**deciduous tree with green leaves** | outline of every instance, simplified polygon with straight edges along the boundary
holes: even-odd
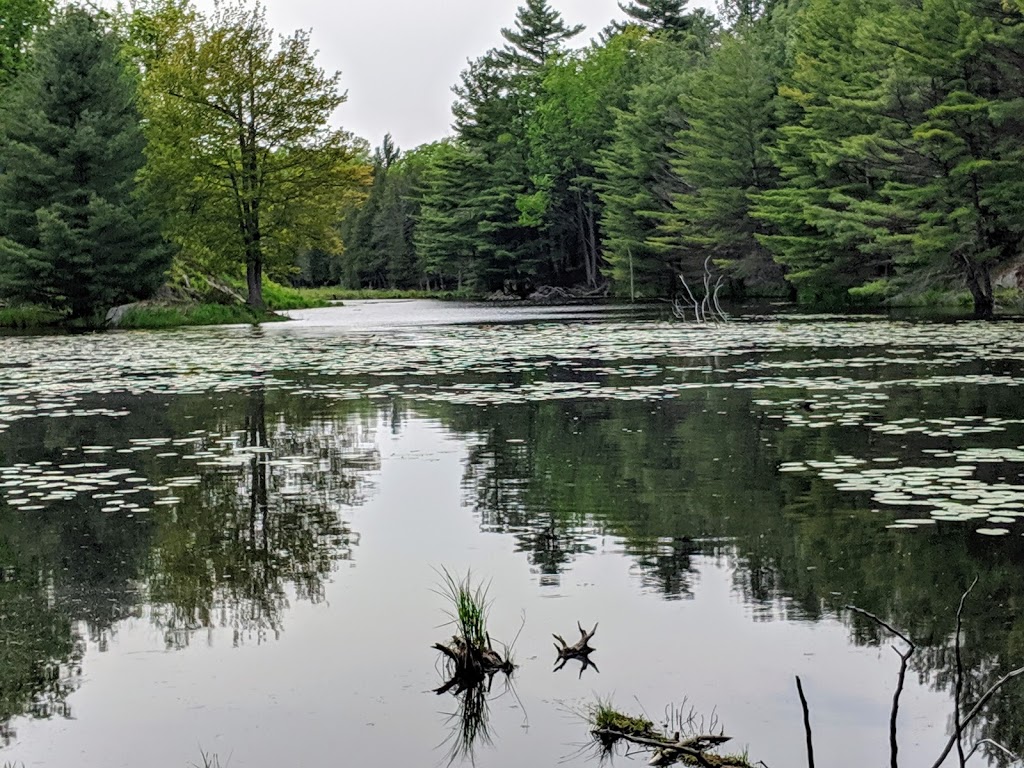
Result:
[[[50,18],[53,11],[53,0],[0,0],[0,89],[9,83],[18,73],[24,69],[29,59],[31,42],[38,29],[44,26]]]
[[[244,266],[250,307],[263,309],[262,278],[267,267],[287,272],[301,250],[331,242],[346,195],[361,182],[364,173],[352,135],[329,124],[333,113],[346,99],[338,88],[340,73],[327,74],[315,64],[308,33],[300,30],[276,43],[262,7],[227,2],[217,6],[209,16],[198,15],[173,38],[147,74],[145,85],[149,146],[146,182],[169,217],[168,234],[182,246],[184,254],[214,271],[232,270]]]

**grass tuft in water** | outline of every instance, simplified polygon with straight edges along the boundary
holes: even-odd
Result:
[[[200,758],[201,762],[197,763],[192,763],[190,768],[222,768],[219,757],[216,753],[209,753],[201,749],[200,750]]]
[[[592,727],[598,730],[613,730],[624,734],[638,736],[655,736],[654,723],[645,717],[635,717],[615,709],[610,700],[599,700],[590,707],[589,720]]]
[[[446,569],[442,567],[441,572],[443,582],[438,592],[452,603],[454,609],[449,613],[456,628],[456,635],[471,648],[484,649],[491,647],[489,634],[487,630],[487,617],[489,606],[486,584],[473,585],[471,572],[461,579],[457,579]]]

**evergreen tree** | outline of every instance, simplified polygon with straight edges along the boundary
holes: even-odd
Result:
[[[879,228],[875,242],[894,255],[897,288],[942,276],[955,276],[969,289],[977,315],[990,316],[994,309],[997,271],[1021,256],[1024,221],[1020,137],[1024,128],[1024,80],[1019,67],[1024,5],[994,7],[983,0],[972,0],[966,14],[961,3],[950,0],[932,0],[913,10],[900,9],[875,31],[879,44],[888,48],[897,64],[887,90],[889,111],[914,127],[910,140],[890,149],[894,177],[882,190],[890,205],[878,208],[889,226]],[[906,92],[914,92],[916,99],[908,100]]]
[[[40,37],[32,66],[16,79],[0,117],[0,281],[7,296],[68,310],[74,318],[83,318],[121,302],[148,296],[160,285],[169,262],[169,251],[159,236],[157,222],[145,216],[134,179],[143,163],[144,139],[140,131],[133,79],[118,60],[118,44],[87,12],[71,7]]]
[[[612,37],[603,46],[592,46],[578,53],[565,55],[549,66],[529,126],[531,178],[538,190],[533,196],[531,213],[545,230],[553,247],[553,282],[584,282],[593,288],[599,285],[603,263],[600,244],[601,204],[595,187],[599,180],[596,165],[600,152],[609,144],[614,123],[614,110],[627,108],[629,85],[637,83],[639,52],[644,32],[634,27]]]
[[[671,165],[683,188],[673,199],[673,210],[662,217],[664,237],[656,238],[680,256],[680,268],[686,272],[703,274],[705,258],[712,257],[720,266],[731,265],[733,275],[747,282],[775,282],[758,288],[778,289],[782,275],[755,237],[759,224],[749,216],[752,195],[775,187],[778,175],[767,150],[774,140],[776,124],[776,79],[764,40],[765,30],[748,27],[725,35],[705,66],[695,73],[680,103],[688,122],[671,148],[676,152]]]
[[[425,155],[418,188],[420,207],[415,221],[414,240],[416,251],[428,285],[436,288],[453,287],[461,288],[468,282],[483,283],[473,272],[482,265],[476,257],[480,238],[478,230],[478,212],[470,206],[480,193],[484,162],[480,154],[460,142],[442,141],[420,151]]]
[[[685,34],[690,30],[692,19],[690,15],[686,10],[687,0],[639,0],[625,4],[618,2],[619,8],[629,17],[629,22],[640,26],[652,32],[663,31],[674,33]]]
[[[891,269],[887,255],[872,247],[879,225],[869,208],[884,202],[880,190],[892,174],[886,144],[906,139],[907,127],[881,110],[883,87],[891,71],[891,52],[870,45],[868,29],[887,13],[890,0],[804,0],[793,19],[788,54],[792,70],[778,90],[788,104],[784,108],[786,119],[772,152],[784,183],[756,197],[754,216],[764,222],[770,233],[758,238],[788,270],[787,276],[806,300],[847,299],[850,291],[872,283]]]
[[[601,222],[605,257],[615,291],[619,294],[651,297],[672,295],[675,291],[676,257],[659,239],[661,219],[670,211],[679,183],[671,167],[673,152],[669,147],[685,124],[680,99],[687,91],[696,56],[682,44],[652,37],[642,47],[639,83],[629,91],[627,108],[614,110],[615,120],[609,145],[599,152],[596,164],[599,180],[596,185],[603,207]]]
[[[551,56],[564,50],[564,43],[584,30],[584,25],[567,26],[559,12],[551,7],[546,0],[527,0],[526,4],[518,8],[514,28],[503,28],[500,32],[508,44],[502,50],[499,59],[513,70],[528,73],[539,72]]]

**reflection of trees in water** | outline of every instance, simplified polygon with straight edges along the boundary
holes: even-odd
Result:
[[[542,584],[557,584],[561,573],[578,554],[594,550],[590,540],[597,532],[585,516],[576,516],[572,510],[558,507],[547,495],[550,489],[533,482],[541,473],[557,471],[557,467],[539,464],[545,457],[538,443],[544,439],[537,427],[550,424],[546,406],[526,406],[506,409],[482,409],[458,413],[462,418],[456,427],[459,431],[476,433],[475,441],[470,447],[463,484],[467,497],[479,516],[482,529],[489,532],[507,533],[515,536],[518,550],[527,553],[531,563],[539,573]]]
[[[353,427],[339,429],[336,422],[320,418],[297,424],[282,416],[268,420],[265,391],[257,388],[248,395],[243,426],[232,451],[244,458],[244,464],[219,472],[204,473],[198,486],[182,489],[175,523],[162,528],[155,544],[153,564],[147,581],[155,618],[164,629],[169,646],[184,646],[196,630],[220,626],[232,628],[236,644],[253,634],[258,641],[280,632],[290,588],[298,600],[322,601],[326,579],[339,561],[349,560],[356,537],[342,520],[342,508],[360,503],[363,475],[379,465],[375,445]]]
[[[76,685],[86,639],[103,651],[122,618],[142,615],[145,602],[154,601],[153,618],[165,629],[170,647],[184,645],[195,630],[220,626],[233,627],[237,643],[251,633],[260,638],[280,631],[289,595],[308,600],[322,600],[325,583],[338,561],[350,557],[356,537],[341,520],[342,508],[360,502],[367,474],[380,465],[371,433],[374,421],[358,413],[319,413],[315,403],[258,391],[215,399],[203,397],[124,399],[128,415],[119,419],[28,419],[0,436],[1,463],[49,461],[55,465],[68,462],[66,448],[85,445],[123,445],[126,438],[184,436],[199,428],[222,437],[235,433],[237,449],[269,448],[273,453],[248,453],[243,467],[200,467],[199,485],[170,490],[183,500],[175,507],[151,506],[140,494],[134,497],[151,509],[126,517],[124,510],[103,511],[103,503],[86,494],[27,513],[0,502],[0,742],[9,735],[13,717],[68,715],[66,698]],[[193,460],[156,457],[157,450],[101,457],[113,465],[124,465],[154,482],[197,472]],[[221,456],[229,452],[212,437],[205,442]]]
[[[829,461],[839,454],[866,457],[919,454],[921,448],[954,447],[908,434],[889,439],[863,428],[786,429],[782,422],[768,418],[743,390],[715,389],[660,402],[563,401],[482,408],[430,406],[431,416],[439,409],[446,424],[475,440],[463,480],[484,529],[512,533],[533,561],[556,573],[565,568],[595,530],[620,537],[643,582],[671,598],[691,594],[697,553],[722,558],[733,572],[733,587],[754,609],[754,619],[816,619],[840,615],[856,644],[888,645],[875,626],[837,609],[853,602],[904,629],[918,645],[911,667],[936,690],[953,691],[955,614],[960,595],[976,574],[981,580],[964,613],[965,702],[972,703],[1004,673],[1024,662],[1024,542],[1019,536],[996,540],[978,536],[962,523],[941,523],[932,530],[899,533],[883,528],[890,516],[871,511],[870,498],[837,491],[832,482],[809,476],[777,474],[778,461],[809,458]],[[1011,393],[979,398],[976,388],[953,388],[948,392],[893,392],[883,418],[890,420],[930,413],[926,397],[960,415],[1014,417],[1017,406]],[[1014,682],[989,704],[971,735],[996,739],[1019,753],[1024,752],[1024,684]],[[898,666],[898,659],[881,656],[880,663]]]
[[[83,642],[67,615],[46,598],[51,591],[49,586],[33,583],[32,579],[7,579],[0,571],[0,746],[7,744],[16,735],[10,721],[19,716],[46,718],[53,716],[71,717],[66,697],[78,686]]]
[[[622,537],[625,553],[636,561],[639,577],[646,586],[672,598],[690,595],[696,571],[692,557],[707,546],[698,540],[723,536],[729,519],[747,507],[762,506],[774,491],[775,463],[763,454],[759,423],[749,424],[749,398],[726,391],[658,402],[566,401],[475,409],[453,409],[447,421],[456,430],[473,435],[464,483],[485,529],[512,533],[544,574],[560,574],[577,554],[592,550],[594,536],[605,531]],[[731,426],[722,429],[722,410]]]

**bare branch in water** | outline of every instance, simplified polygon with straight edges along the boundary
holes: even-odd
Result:
[[[800,677],[796,675],[796,683],[802,708],[805,732],[808,764],[808,768],[814,768],[814,757],[813,742],[808,703],[805,695]]]
[[[903,654],[893,645],[893,649],[901,659],[901,664],[891,710],[889,734],[890,738],[890,768],[898,768],[898,756],[897,723],[899,707],[899,702],[904,686],[910,658],[916,649],[916,645],[904,634],[874,614],[853,605],[847,605],[846,608],[871,619],[904,641],[908,646],[908,650]]]

